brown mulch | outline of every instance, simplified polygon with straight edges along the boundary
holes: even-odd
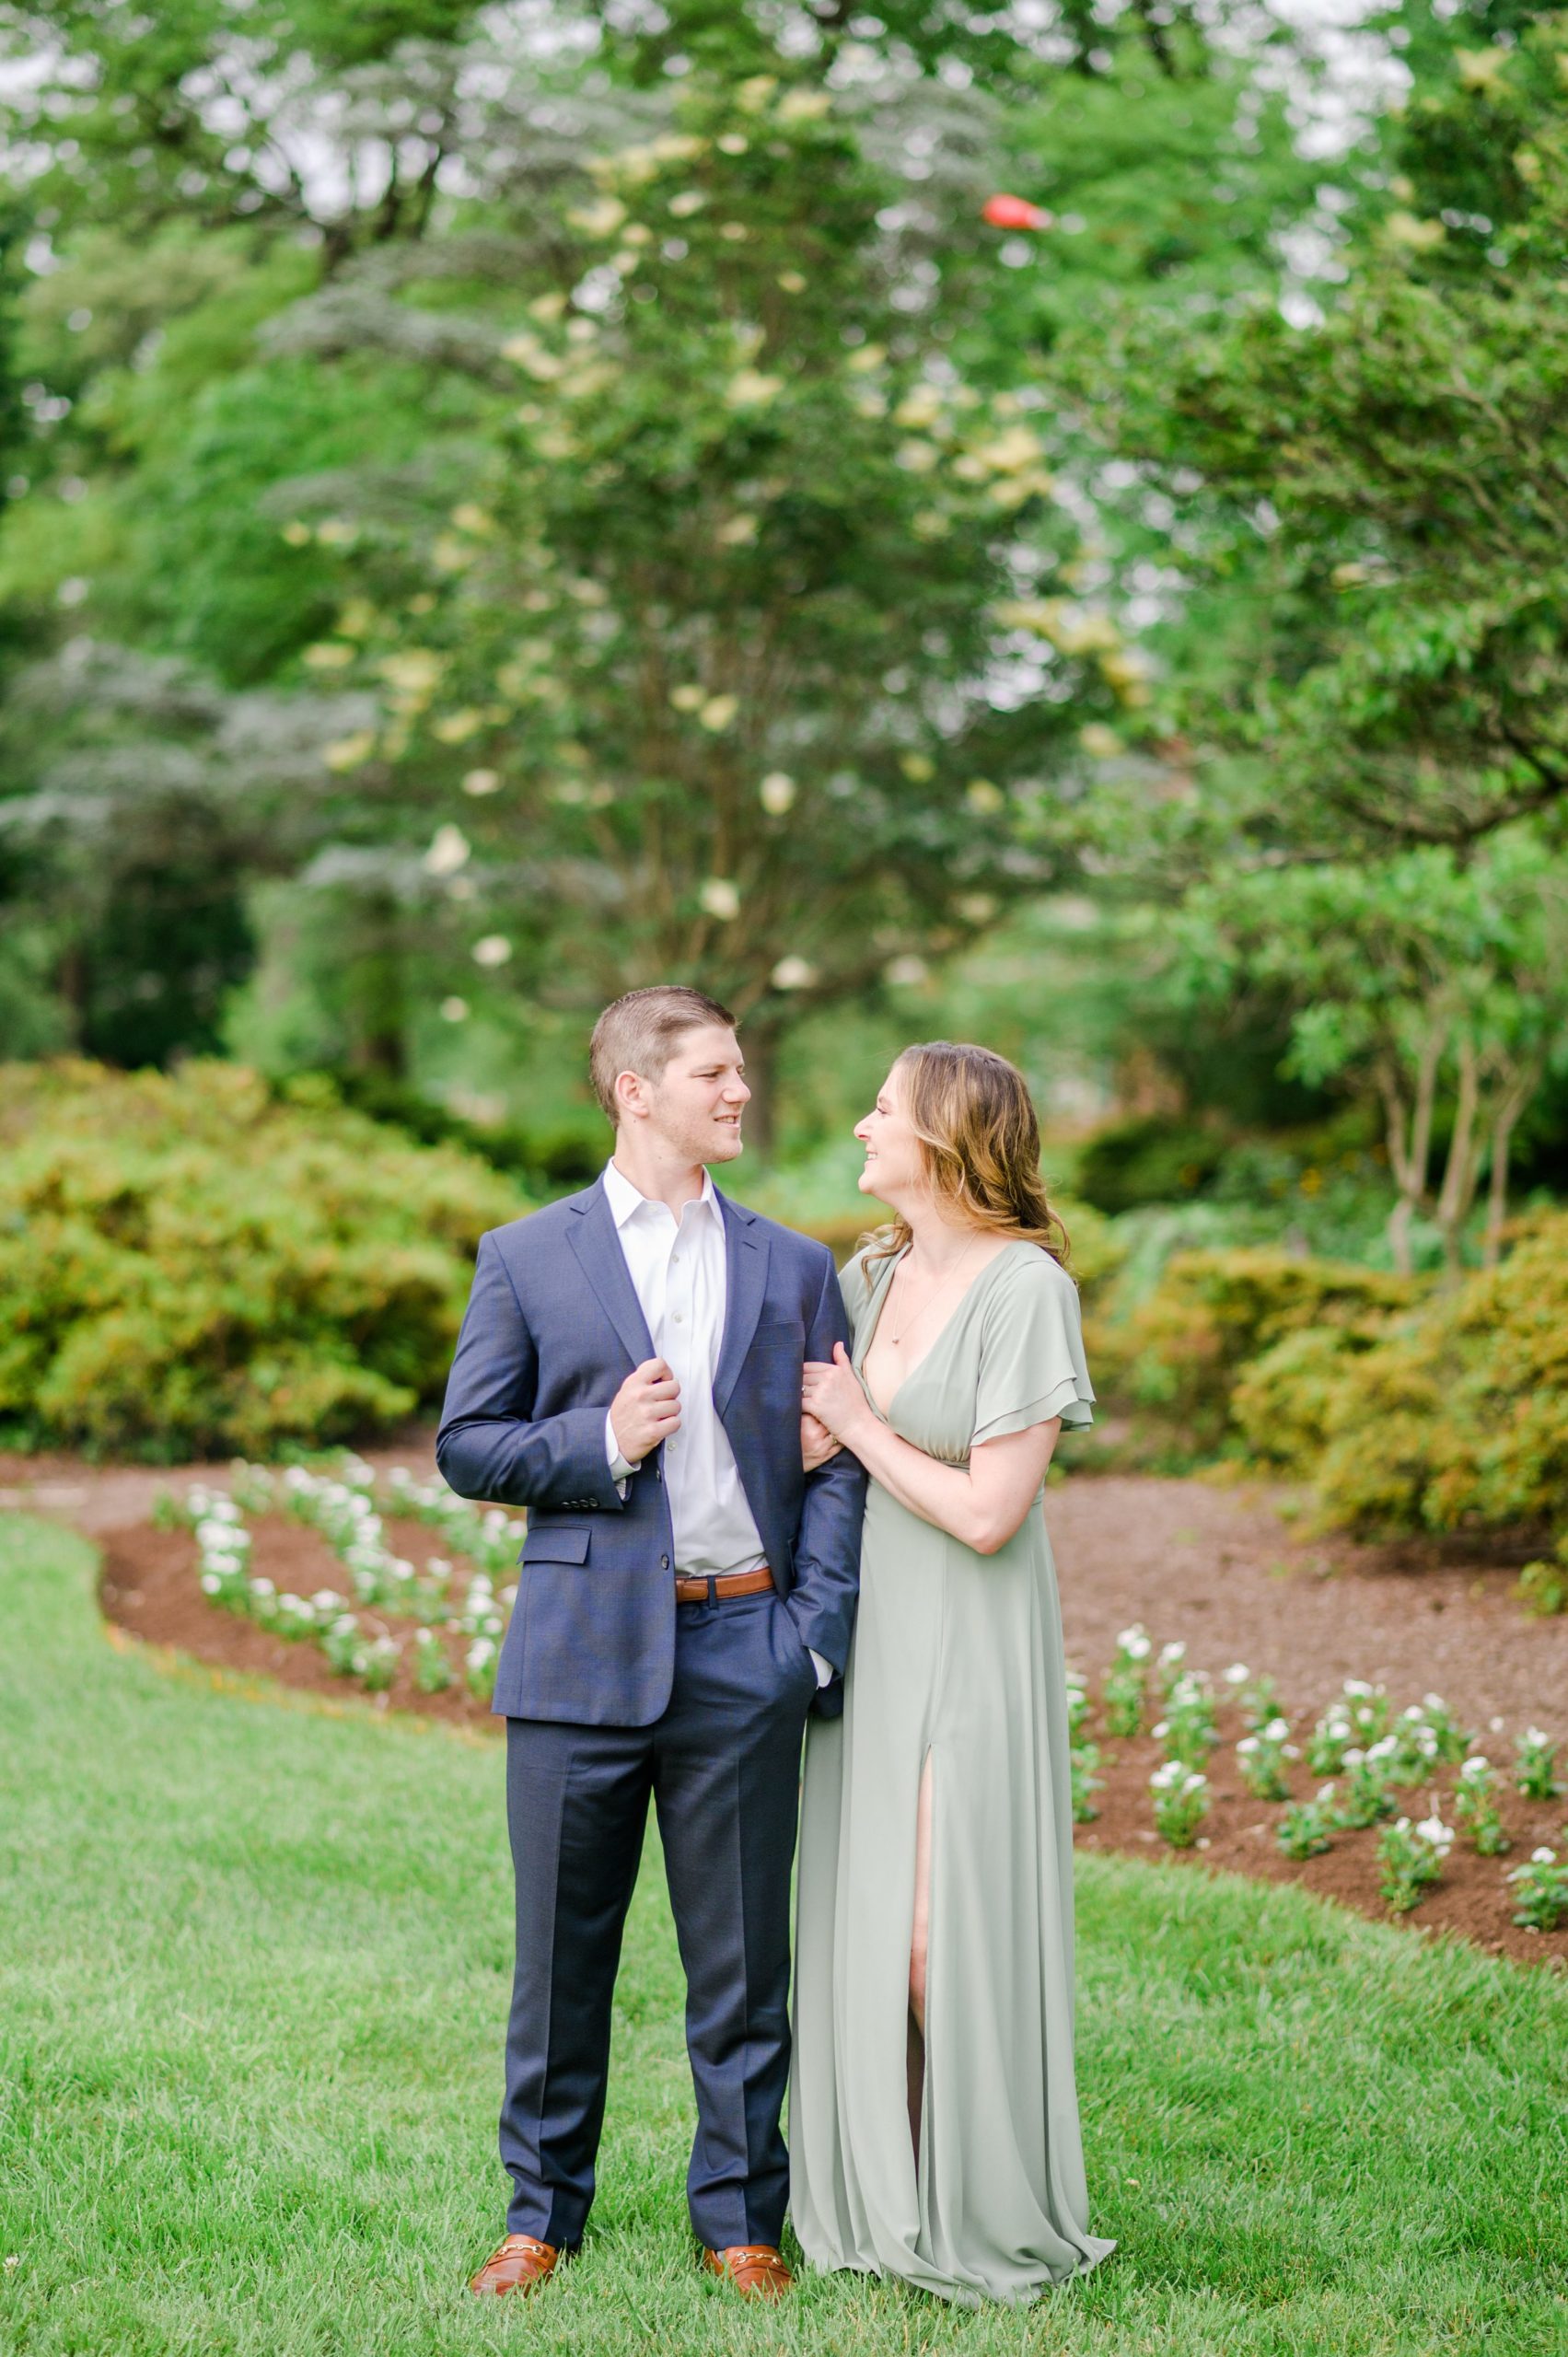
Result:
[[[1436,1689],[1505,1772],[1516,1736],[1529,1723],[1568,1735],[1568,1616],[1544,1621],[1525,1617],[1511,1594],[1517,1566],[1495,1558],[1311,1539],[1281,1515],[1291,1502],[1271,1492],[1148,1476],[1071,1475],[1048,1493],[1047,1516],[1058,1562],[1069,1657],[1097,1679],[1126,1623],[1141,1620],[1156,1644],[1182,1638],[1190,1665],[1216,1675],[1236,1658],[1273,1676],[1298,1730],[1353,1676],[1386,1685],[1397,1708]],[[200,1596],[190,1535],[152,1531],[145,1518],[157,1492],[202,1479],[222,1485],[227,1468],[90,1468],[75,1458],[0,1458],[0,1507],[36,1506],[92,1532],[105,1548],[103,1602],[110,1618],[134,1635],[225,1666],[324,1695],[357,1694],[309,1642],[278,1639]],[[1225,1715],[1226,1742],[1210,1769],[1214,1803],[1202,1850],[1172,1854],[1153,1838],[1147,1779],[1160,1754],[1151,1739],[1104,1743],[1098,1818],[1078,1833],[1084,1847],[1181,1858],[1271,1880],[1288,1880],[1386,1920],[1376,1862],[1376,1829],[1340,1833],[1325,1856],[1293,1863],[1273,1847],[1274,1809],[1248,1796],[1229,1766],[1237,1726]],[[1515,1848],[1504,1858],[1481,1859],[1455,1843],[1441,1885],[1407,1921],[1416,1931],[1447,1930],[1522,1961],[1568,1960],[1568,1930],[1536,1935],[1513,1925],[1505,1871],[1541,1841],[1563,1852],[1568,1804],[1527,1805],[1509,1790],[1501,1805]],[[272,1516],[254,1524],[254,1571],[299,1594],[346,1585],[342,1569],[315,1533]],[[460,1685],[436,1698],[415,1693],[406,1668],[377,1708],[406,1709],[482,1729],[494,1722]],[[430,1434],[424,1429],[365,1455],[377,1466],[430,1469]],[[421,1564],[442,1542],[423,1526],[398,1523],[388,1527],[398,1551]],[[1401,1812],[1424,1816],[1431,1795],[1424,1786],[1400,1795]],[[1437,1784],[1448,1822],[1452,1771],[1442,1771]],[[1305,1798],[1318,1782],[1298,1767],[1295,1791]],[[459,1670],[462,1641],[446,1638]]]
[[[242,1674],[269,1678],[296,1689],[337,1697],[361,1692],[355,1683],[336,1674],[314,1640],[283,1638],[203,1595],[198,1583],[198,1552],[193,1534],[139,1524],[103,1533],[100,1599],[107,1618],[136,1638]],[[345,1573],[319,1533],[271,1514],[248,1522],[252,1538],[251,1574],[270,1579],[279,1590],[309,1596],[323,1589],[337,1589],[366,1636],[408,1636],[413,1624],[354,1604]],[[389,1688],[366,1699],[376,1708],[414,1712],[447,1721],[498,1727],[486,1703],[474,1698],[461,1682],[467,1639],[444,1630],[437,1632],[458,1678],[454,1685],[435,1695],[418,1690],[406,1657]],[[389,1548],[419,1567],[444,1551],[439,1534],[419,1524],[388,1516],[383,1530]]]
[[[1411,1915],[1392,1918],[1381,1893],[1376,1848],[1381,1828],[1334,1830],[1331,1849],[1308,1860],[1290,1860],[1276,1847],[1275,1835],[1283,1806],[1260,1801],[1249,1793],[1236,1771],[1234,1743],[1245,1731],[1237,1713],[1221,1710],[1222,1744],[1207,1765],[1212,1805],[1196,1846],[1173,1852],[1154,1834],[1148,1779],[1165,1755],[1151,1737],[1100,1743],[1102,1789],[1091,1796],[1098,1817],[1074,1829],[1079,1848],[1222,1869],[1272,1882],[1292,1882],[1380,1921],[1391,1921],[1423,1933],[1455,1933],[1516,1962],[1568,1968],[1568,1924],[1549,1934],[1513,1924],[1514,1895],[1504,1875],[1541,1843],[1563,1852],[1568,1797],[1548,1804],[1527,1802],[1507,1786],[1499,1795],[1498,1809],[1514,1847],[1503,1856],[1482,1857],[1456,1839],[1438,1883]],[[1444,1820],[1454,1827],[1453,1771],[1443,1767],[1433,1782],[1400,1790],[1396,1813],[1419,1820],[1437,1803]],[[1292,1798],[1307,1800],[1327,1782],[1293,1762]],[[1510,1756],[1497,1748],[1493,1763],[1506,1771]],[[1302,1714],[1291,1712],[1297,1730]]]

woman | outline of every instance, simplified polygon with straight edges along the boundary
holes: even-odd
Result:
[[[866,1150],[861,1189],[892,1206],[894,1223],[856,1255],[842,1278],[855,1349],[805,1368],[805,1408],[872,1476],[865,1524],[860,1604],[842,1717],[810,1722],[803,1803],[790,2138],[793,2217],[806,2256],[819,2267],[893,2274],[949,2299],[1021,2301],[1102,2259],[1114,2245],[1090,2235],[1073,2064],[1072,1831],[1063,1645],[1053,1566],[1039,1500],[1057,1432],[1089,1424],[1093,1395],[1082,1351],[1076,1290],[1057,1257],[1066,1241],[1039,1178],[1039,1132],[1021,1075],[1003,1059],[977,1047],[937,1042],[906,1050],[855,1135]]]

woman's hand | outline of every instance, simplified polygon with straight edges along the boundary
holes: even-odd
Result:
[[[855,1433],[877,1421],[844,1347],[840,1341],[834,1345],[833,1363],[806,1362],[803,1371],[803,1414],[819,1422],[841,1445],[854,1448]]]
[[[818,1418],[803,1411],[800,1423],[803,1469],[809,1474],[841,1452],[842,1444],[836,1440]]]

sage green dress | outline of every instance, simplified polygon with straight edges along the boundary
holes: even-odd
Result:
[[[1072,1829],[1063,1650],[1054,1567],[1039,1505],[1006,1546],[985,1558],[914,1515],[873,1480],[865,1518],[860,1600],[842,1718],[809,1722],[803,1794],[790,2133],[793,2219],[814,2266],[893,2275],[953,2301],[1022,2301],[1101,2260],[1115,2246],[1091,2235],[1074,2069]],[[1074,1283],[1042,1248],[1018,1241],[991,1260],[889,1403],[885,1419],[902,1438],[943,1462],[964,1465],[972,1446],[1052,1419],[1086,1427],[1092,1404]],[[926,1754],[932,1756],[933,1807],[923,2105],[917,2176],[907,2105],[906,2045],[917,1800]],[[898,1260],[860,1256],[842,1278],[859,1372]]]

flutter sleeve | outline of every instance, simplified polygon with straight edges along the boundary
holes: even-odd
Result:
[[[1077,1290],[1070,1276],[1043,1250],[1017,1257],[1001,1275],[983,1314],[972,1446],[1059,1417],[1064,1428],[1082,1429],[1091,1425],[1094,1397],[1084,1352]]]

